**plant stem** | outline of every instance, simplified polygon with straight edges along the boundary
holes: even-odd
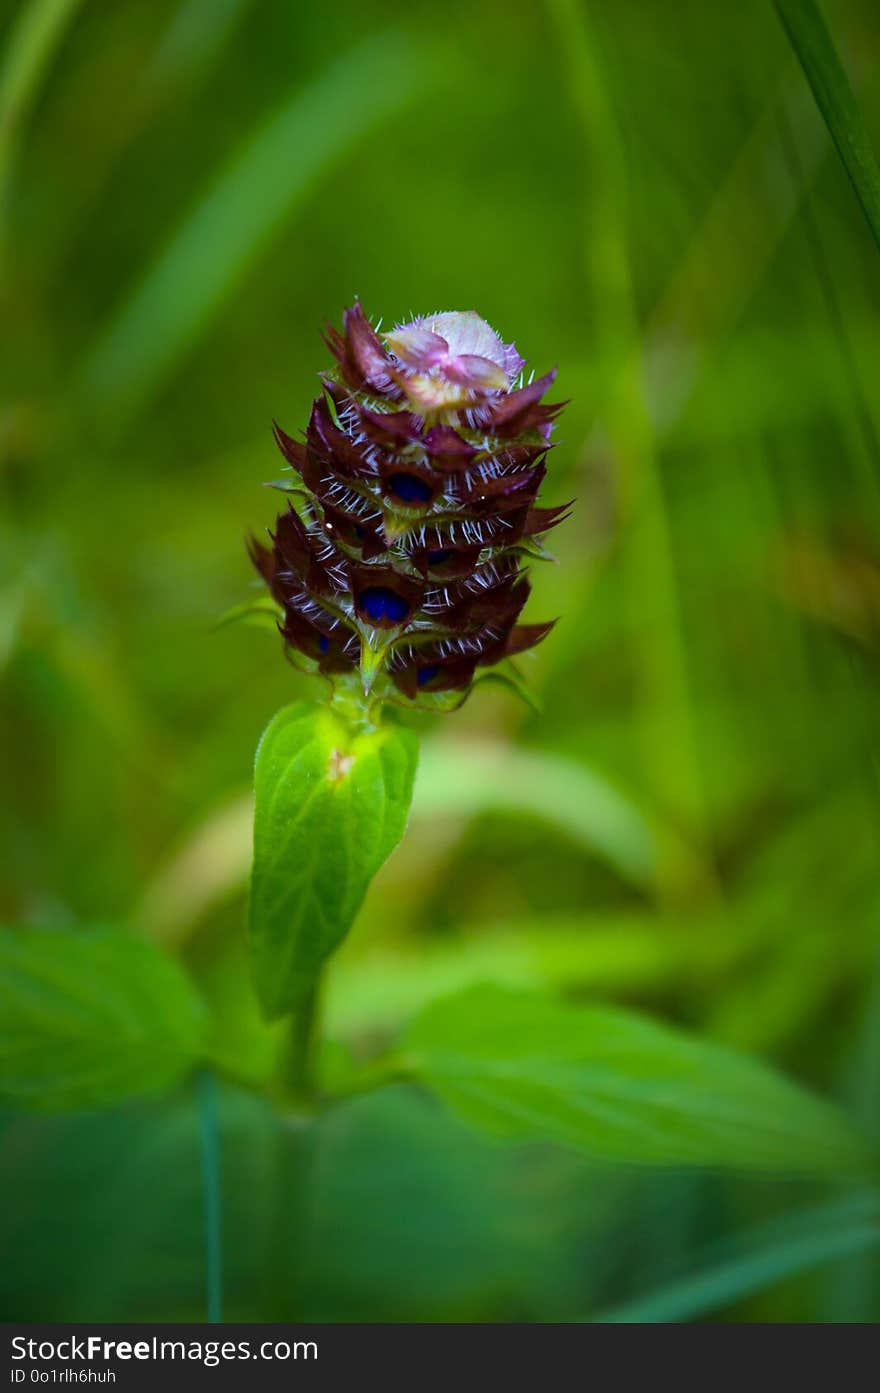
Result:
[[[197,1075],[196,1083],[200,1122],[206,1255],[206,1313],[208,1323],[222,1323],[222,1253],[220,1157],[216,1078],[212,1071],[204,1070]]]
[[[314,1052],[317,1036],[317,1018],[319,989],[317,981],[291,1017],[287,1047],[283,1068],[284,1090],[297,1100],[309,1100],[314,1092]]]

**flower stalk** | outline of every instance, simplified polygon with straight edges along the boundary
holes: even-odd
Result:
[[[255,770],[256,805],[249,927],[255,983],[267,1019],[289,1019],[281,1085],[289,1100],[307,1103],[314,1092],[315,1003],[323,965],[351,928],[370,881],[403,834],[411,801],[418,749],[414,732],[388,712],[387,707],[449,711],[464,701],[486,668],[501,672],[514,658],[542,641],[553,624],[521,621],[529,593],[528,562],[544,554],[541,538],[565,517],[568,505],[546,508],[537,504],[559,405],[543,402],[555,374],[526,380],[524,359],[474,312],[446,312],[412,320],[380,335],[356,303],[325,337],[336,364],[325,373],[301,441],[274,427],[290,476],[277,485],[288,497],[266,544],[252,539],[249,553],[277,608],[277,622],[291,663],[330,681],[329,701],[295,703],[275,716],[260,743]]]

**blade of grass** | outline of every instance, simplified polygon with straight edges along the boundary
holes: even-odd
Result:
[[[209,68],[252,0],[183,0],[169,22],[146,73],[146,85],[153,89],[164,89]]]
[[[591,1316],[590,1323],[684,1323],[736,1303],[775,1284],[851,1254],[867,1251],[880,1243],[880,1212],[875,1199],[869,1198],[830,1203],[755,1229],[731,1248],[690,1275],[637,1299]]]
[[[844,1086],[852,1114],[859,1122],[865,1135],[880,1149],[880,928],[878,928],[872,970],[855,1053]],[[870,1323],[876,1320],[880,1304],[880,1265],[871,1251],[859,1251],[828,1274],[825,1318],[832,1321]]]
[[[682,417],[722,345],[726,348],[796,211],[799,197],[815,176],[829,145],[824,125],[815,121],[812,103],[802,84],[784,81],[757,114],[737,154],[729,166],[671,276],[646,320],[644,355],[648,370],[647,392],[651,414],[661,438],[665,438]],[[804,180],[799,189],[782,177],[776,111],[783,107],[798,144]]]
[[[872,497],[880,474],[880,443],[861,378],[846,320],[839,302],[833,275],[825,253],[817,215],[814,211],[811,191],[806,184],[796,140],[786,111],[781,105],[777,111],[780,139],[795,189],[800,193],[803,229],[838,351],[843,374],[852,399],[853,411],[871,472],[863,480]],[[861,458],[861,451],[855,450],[856,459]],[[844,414],[843,423],[845,427],[848,419]]]
[[[833,140],[877,244],[880,249],[880,171],[861,112],[821,10],[814,0],[776,0],[777,11]]]
[[[158,37],[151,57],[145,56],[137,79],[127,87],[125,102],[116,106],[113,123],[103,123],[100,140],[91,142],[87,158],[78,165],[76,182],[67,187],[65,199],[54,208],[51,246],[46,247],[43,264],[47,299],[63,294],[63,285],[74,275],[83,255],[82,237],[89,238],[89,221],[117,170],[130,156],[140,135],[160,120],[165,109],[194,102],[200,85],[204,83],[227,49],[253,0],[181,0]]]
[[[293,94],[233,152],[136,285],[91,350],[79,374],[78,393],[88,409],[111,431],[124,427],[170,375],[250,269],[271,237],[278,232],[332,165],[382,123],[405,108],[427,82],[425,54],[395,31],[372,37],[331,64],[309,86]]]
[[[644,389],[640,336],[628,246],[626,209],[626,162],[614,114],[606,97],[603,76],[586,7],[575,0],[547,0],[569,95],[580,124],[587,184],[585,192],[585,261],[594,320],[596,358],[608,366],[600,417],[620,474],[626,514],[621,544],[629,560],[624,572],[630,585],[631,609],[638,622],[637,659],[641,683],[640,731],[652,792],[664,806],[683,810],[696,826],[702,821],[704,795],[689,688],[686,648],[668,511]]]
[[[216,1077],[210,1070],[203,1070],[196,1076],[196,1087],[199,1112],[206,1254],[206,1319],[208,1323],[222,1323],[222,1249],[220,1151]]]
[[[10,31],[0,73],[0,221],[4,216],[8,193],[8,185],[18,140],[42,79],[81,0],[25,0]]]

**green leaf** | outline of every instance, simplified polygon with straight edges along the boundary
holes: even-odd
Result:
[[[271,597],[266,596],[231,607],[219,618],[214,627],[216,631],[237,623],[245,623],[277,632],[282,613],[280,608]]]
[[[512,663],[500,668],[487,671],[475,680],[474,687],[494,683],[508,690],[533,711],[537,714],[542,714],[543,707],[539,697],[521,676]]]
[[[296,1007],[309,994],[321,965],[348,932],[372,878],[403,835],[409,809],[417,759],[417,742],[413,733],[393,725],[357,734],[325,706],[302,702],[281,710],[268,726],[257,752],[255,776],[254,857],[250,896],[249,923],[256,984],[265,1015],[272,1020]]]
[[[861,112],[821,11],[815,0],[776,0],[777,10],[878,245],[880,248],[880,172]]]
[[[131,1097],[156,1094],[169,1089],[184,1076],[202,1054],[207,1022],[206,1012],[187,978],[173,961],[142,940],[114,932],[4,931],[0,931],[0,1099],[12,1105],[44,1110],[62,1110],[112,1105]]]
[[[724,982],[750,949],[751,939],[735,920],[703,916],[696,924],[667,917],[659,933],[656,918],[644,911],[587,916],[545,914],[540,917],[462,924],[451,934],[383,945],[358,934],[341,949],[323,997],[323,1016],[327,1029],[344,1033],[390,1031],[442,996],[489,982],[518,990],[586,992],[597,998],[623,993],[643,1000],[664,991]]]
[[[761,1063],[615,1008],[569,1006],[543,996],[480,986],[433,1004],[413,1023],[403,1040],[403,1069],[431,1087],[459,1113],[487,1130],[522,1139],[550,1139],[573,1146],[595,1158],[658,1165],[755,1168],[786,1172],[846,1172],[866,1165],[864,1148],[835,1108],[784,1079]]]
[[[749,1230],[719,1252],[708,1256],[688,1275],[635,1299],[592,1316],[591,1323],[667,1323],[688,1321],[737,1302],[779,1282],[856,1253],[863,1253],[880,1246],[880,1204],[875,1196],[865,1195],[798,1212]]]

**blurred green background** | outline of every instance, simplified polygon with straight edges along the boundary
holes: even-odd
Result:
[[[257,1078],[270,1041],[254,1019],[242,935],[253,748],[279,705],[313,692],[264,631],[214,623],[252,591],[242,538],[272,521],[278,498],[260,487],[279,473],[270,420],[298,431],[327,358],[318,329],[359,295],[368,314],[388,321],[438,309],[477,309],[567,396],[545,502],[578,501],[535,577],[530,617],[561,620],[524,669],[544,708],[539,716],[487,685],[455,716],[424,722],[424,755],[412,825],[328,975],[327,1031],[356,1048],[382,1038],[442,990],[476,981],[548,985],[571,998],[622,1001],[772,1060],[876,1129],[880,1080],[876,727],[880,609],[880,458],[875,392],[880,358],[880,257],[770,2],[708,7],[690,0],[290,4],[283,0],[0,0],[0,738],[3,764],[1,917],[9,924],[129,926],[181,954],[223,1014],[227,1046]],[[340,1106],[316,1132],[299,1136],[246,1091],[227,1086],[222,1097],[227,1318],[576,1321],[647,1298],[644,1319],[863,1321],[880,1314],[877,1266],[865,1257],[754,1269],[744,1285],[731,1278],[794,1208],[831,1202],[817,1183],[595,1167],[554,1147],[499,1148],[476,1138],[417,1092],[398,1087]],[[167,1103],[57,1120],[7,1116],[0,1131],[0,1285],[5,1319],[200,1319],[204,1265],[195,1107],[186,1091]],[[876,145],[880,139],[880,11],[868,0],[828,0],[825,10]]]

